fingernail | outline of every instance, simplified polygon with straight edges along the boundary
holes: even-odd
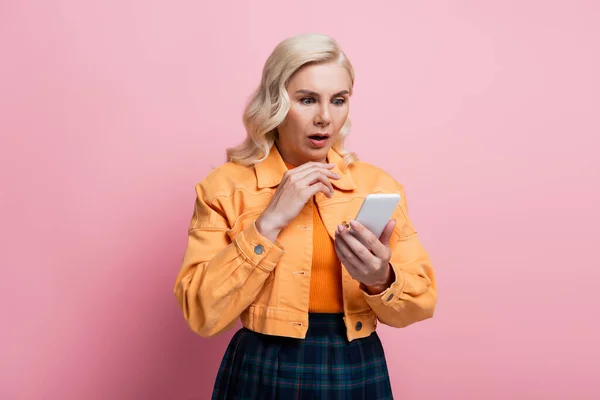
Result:
[[[358,224],[355,220],[351,220],[350,223],[351,226],[353,227],[357,227],[358,225]]]
[[[342,225],[338,225],[337,230],[338,233],[341,233],[343,230],[344,229]]]

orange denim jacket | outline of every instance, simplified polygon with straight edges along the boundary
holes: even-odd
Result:
[[[252,168],[228,162],[215,169],[196,186],[196,201],[188,232],[188,243],[175,284],[174,293],[190,328],[201,336],[208,337],[232,328],[239,317],[246,328],[265,334],[305,339],[307,333],[312,251],[313,201],[308,201],[302,211],[280,234],[274,244],[257,231],[254,223],[270,201],[287,168],[277,149],[274,145],[268,157]],[[317,194],[315,200],[325,226],[333,239],[338,225],[355,217],[366,195],[370,193],[399,193],[403,197],[393,216],[397,222],[390,243],[392,254],[390,263],[395,273],[395,282],[382,293],[370,296],[342,265],[344,316],[348,341],[369,336],[375,329],[378,321],[389,326],[402,327],[432,317],[437,299],[435,273],[408,216],[404,188],[387,173],[369,164],[358,161],[347,167],[338,153],[330,149],[327,160],[337,165],[333,170],[342,178],[331,181],[334,187],[334,197],[328,198],[322,193]]]

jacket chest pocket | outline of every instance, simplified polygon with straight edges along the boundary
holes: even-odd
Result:
[[[332,203],[324,203],[320,208],[320,216],[329,233],[333,238],[338,225],[343,225],[349,223],[349,221],[355,218],[365,197],[358,197],[354,196],[344,201]]]

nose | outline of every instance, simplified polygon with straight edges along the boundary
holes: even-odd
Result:
[[[317,113],[315,116],[315,125],[320,126],[328,126],[331,121],[331,116],[328,104],[324,104],[320,106]]]

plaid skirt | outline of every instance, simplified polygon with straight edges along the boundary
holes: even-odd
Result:
[[[297,339],[260,334],[243,328],[236,332],[225,353],[215,382],[212,400],[233,399],[266,399],[295,400],[305,399],[374,400],[393,399],[383,347],[375,331],[369,337],[348,342],[342,314],[309,314],[309,326],[306,339]]]

